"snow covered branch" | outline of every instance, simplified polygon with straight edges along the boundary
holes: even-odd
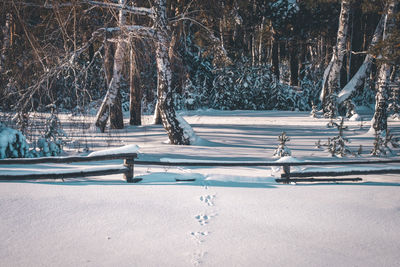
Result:
[[[108,3],[96,1],[91,1],[89,0],[84,2],[96,6],[110,8],[126,11],[125,12],[131,13],[136,15],[140,15],[153,17],[154,13],[153,9],[149,8],[137,7],[124,5],[113,3]]]

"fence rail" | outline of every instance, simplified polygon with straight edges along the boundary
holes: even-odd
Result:
[[[137,182],[142,179],[134,179],[134,161],[137,157],[137,153],[125,153],[121,154],[100,155],[94,156],[83,156],[61,157],[54,157],[11,159],[6,159],[0,160],[0,165],[25,165],[30,164],[53,163],[57,164],[66,163],[88,162],[99,161],[105,161],[119,159],[123,159],[124,163],[120,166],[104,167],[92,170],[78,170],[62,172],[35,173],[33,174],[0,174],[0,180],[20,180],[43,179],[58,179],[93,176],[116,174],[122,173],[125,180],[129,183]]]
[[[359,181],[363,179],[359,178],[322,178],[316,179],[314,178],[304,179],[306,177],[318,177],[327,176],[331,177],[355,175],[366,174],[364,175],[379,174],[396,174],[400,173],[400,168],[391,168],[381,169],[337,171],[329,170],[330,171],[298,172],[291,172],[291,166],[313,166],[358,165],[381,164],[387,164],[400,163],[400,159],[375,159],[373,160],[357,160],[339,161],[335,160],[319,161],[286,162],[272,161],[264,161],[244,162],[226,161],[222,162],[212,161],[192,161],[194,162],[183,161],[179,162],[178,160],[172,161],[145,161],[137,160],[134,164],[141,165],[175,166],[214,167],[222,166],[227,167],[246,167],[257,166],[272,167],[277,166],[282,167],[281,179],[276,179],[277,182],[281,182],[287,184],[291,182],[309,182],[332,181],[336,182],[339,181]],[[300,176],[301,179],[292,179]]]
[[[291,172],[291,166],[329,166],[352,165],[387,164],[400,163],[400,159],[353,160],[341,161],[336,160],[316,161],[287,162],[271,161],[209,161],[201,160],[189,162],[185,160],[161,161],[154,161],[134,160],[138,157],[136,153],[125,153],[123,154],[116,154],[85,157],[78,156],[72,157],[54,157],[23,159],[6,159],[0,160],[0,165],[36,164],[45,163],[68,163],[83,162],[100,161],[120,159],[124,159],[124,164],[118,167],[112,167],[99,170],[80,170],[61,173],[27,174],[4,175],[0,174],[0,180],[42,179],[72,178],[77,177],[93,176],[123,173],[127,182],[137,182],[143,179],[138,178],[134,179],[134,165],[180,166],[207,167],[272,167],[277,166],[282,167],[281,178],[275,181],[285,183],[310,181],[308,182],[321,181],[358,181],[362,179],[358,178],[332,178],[324,179],[320,178],[316,179],[314,178],[304,179],[307,177],[316,177],[329,176],[329,177],[367,174],[381,174],[400,173],[400,168],[394,168],[389,166],[383,169],[355,170],[350,170],[338,171],[326,169],[326,170],[303,172]],[[292,179],[297,177],[302,179]]]

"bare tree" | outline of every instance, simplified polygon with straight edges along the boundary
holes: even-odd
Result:
[[[106,106],[111,104],[117,95],[121,76],[119,75],[122,71],[122,63],[119,59],[123,60],[123,48],[125,48],[124,41],[121,34],[125,31],[132,36],[154,39],[156,46],[157,74],[158,77],[157,90],[158,109],[160,113],[163,125],[168,135],[171,144],[189,145],[195,141],[195,135],[193,130],[185,120],[177,114],[174,108],[173,95],[171,84],[172,78],[170,59],[169,55],[171,32],[168,24],[166,8],[166,0],[154,0],[152,8],[145,8],[129,6],[125,5],[125,0],[120,0],[119,4],[107,3],[92,1],[88,2],[94,5],[105,6],[111,8],[120,10],[119,23],[118,27],[104,29],[108,31],[118,31],[120,34],[117,45],[114,61],[114,75],[110,84],[108,92],[98,113],[96,125],[102,130],[104,130],[106,118]],[[134,14],[145,15],[149,17],[153,20],[153,27],[149,27],[137,25],[125,25],[124,12],[129,12]]]
[[[382,136],[386,136],[387,130],[387,102],[389,95],[389,91],[390,77],[392,70],[394,66],[392,61],[388,58],[384,58],[384,55],[381,55],[382,62],[379,68],[377,86],[375,112],[373,118],[371,122],[371,128],[373,128],[376,134],[381,134]],[[383,41],[390,39],[396,27],[396,21],[395,10],[398,4],[396,0],[389,0],[387,6],[387,10],[385,16],[383,39]],[[391,55],[393,51],[393,47],[388,47],[389,50],[387,54]]]
[[[340,85],[340,70],[342,66],[344,57],[346,50],[346,45],[348,33],[349,18],[351,6],[351,0],[342,0],[341,5],[341,10],[339,20],[339,25],[337,35],[337,40],[330,63],[328,65],[325,70],[323,78],[321,95],[320,98],[323,104],[324,113],[329,115],[330,117],[335,116],[336,110],[328,110],[336,107],[336,103],[328,103],[334,101],[334,95],[339,91]]]
[[[121,95],[120,91],[121,83],[123,79],[123,69],[125,60],[125,56],[127,48],[126,41],[121,34],[117,40],[115,55],[114,54],[113,74],[111,80],[109,84],[107,93],[102,103],[96,116],[96,120],[95,125],[99,128],[101,132],[104,132],[107,121],[110,117],[110,128],[121,129],[124,127],[123,122],[123,117],[121,103]],[[125,12],[122,7],[119,11],[118,22],[119,27],[122,28],[125,24],[126,20],[125,16]],[[122,6],[125,6],[127,0],[119,0],[119,4]]]
[[[140,79],[140,71],[138,61],[140,60],[137,54],[138,47],[141,46],[141,41],[133,39],[129,42],[130,44],[130,118],[129,125],[141,125],[141,100]]]
[[[338,95],[338,104],[342,103],[351,96],[353,92],[362,86],[366,78],[370,73],[373,63],[373,55],[370,53],[368,53],[365,58],[362,64],[356,73],[341,91]],[[369,46],[370,50],[373,47],[381,40],[383,31],[384,23],[384,17],[383,15],[376,27],[372,40]]]

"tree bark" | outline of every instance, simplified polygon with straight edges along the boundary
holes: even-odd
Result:
[[[130,59],[130,118],[129,125],[141,125],[141,93],[139,79],[140,81],[140,72],[138,69],[136,53],[134,51],[138,46],[135,40],[131,40]]]
[[[290,75],[290,85],[293,86],[298,86],[299,83],[298,78],[298,69],[299,65],[298,52],[297,45],[295,40],[291,40],[289,44],[289,51],[290,49],[289,55]]]
[[[173,95],[171,85],[172,75],[169,54],[170,40],[168,35],[169,31],[169,28],[167,24],[166,13],[166,0],[156,0],[154,5],[156,22],[155,23],[158,40],[156,44],[157,71],[158,77],[158,86],[157,90],[159,110],[164,127],[168,135],[171,144],[188,145],[194,142],[195,135],[191,127],[175,112],[173,100]]]
[[[375,112],[371,122],[371,126],[378,135],[386,136],[387,130],[387,103],[389,95],[389,88],[391,72],[393,68],[393,62],[389,62],[388,60],[384,59],[380,66],[378,75],[376,99]],[[390,38],[396,26],[395,12],[396,4],[397,0],[391,0],[388,2],[387,11],[385,17],[383,41]],[[393,51],[393,47],[389,47],[389,54]]]
[[[324,113],[330,112],[327,110],[328,106],[328,102],[331,101],[333,95],[337,93],[340,87],[340,71],[343,63],[343,59],[346,51],[346,43],[348,34],[348,30],[349,18],[351,6],[351,0],[342,0],[341,5],[341,10],[339,20],[339,25],[337,35],[337,40],[330,63],[325,71],[322,86],[321,100],[323,104]]]
[[[338,103],[342,103],[350,97],[352,93],[363,85],[365,80],[369,75],[374,60],[372,54],[367,54],[362,64],[356,73],[341,91],[338,95]],[[370,48],[374,46],[378,43],[382,36],[384,23],[384,19],[383,16],[376,27],[372,40],[370,44]]]
[[[11,43],[11,18],[12,20],[11,15],[10,13],[6,13],[5,18],[5,23],[3,27],[2,28],[3,44],[2,45],[0,53],[0,71],[1,73],[5,71],[5,66],[7,59],[6,60],[7,51],[9,50]]]
[[[272,70],[276,77],[276,78],[278,82],[280,78],[279,61],[279,39],[277,35],[276,34],[273,36],[272,47]]]
[[[110,127],[114,129],[121,129],[124,127],[123,122],[123,116],[121,102],[121,97],[120,90],[121,84],[123,77],[123,73],[124,60],[126,49],[126,45],[125,41],[122,36],[119,36],[114,57],[113,75],[109,84],[108,90],[106,95],[98,112],[96,117],[96,121],[95,125],[99,128],[101,132],[104,132],[107,121],[110,117]],[[125,24],[125,12],[121,9],[119,12],[119,25],[121,26]],[[120,5],[124,5],[126,0],[119,0]]]

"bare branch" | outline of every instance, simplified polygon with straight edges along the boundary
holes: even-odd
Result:
[[[124,5],[112,3],[107,3],[95,1],[87,0],[83,2],[85,2],[89,4],[101,7],[105,7],[110,8],[122,10],[126,12],[131,13],[136,15],[140,15],[153,17],[154,13],[153,9],[149,8],[137,7]]]
[[[128,32],[128,34],[132,35],[136,35],[144,37],[153,38],[157,36],[156,32],[154,28],[144,26],[136,25],[128,25],[121,27],[101,28],[100,28],[93,34],[98,34],[106,31],[111,33],[114,32]]]

